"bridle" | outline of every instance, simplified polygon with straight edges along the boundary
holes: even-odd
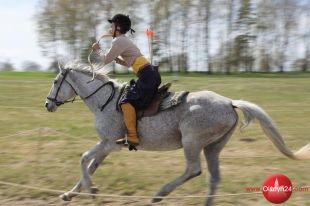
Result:
[[[75,96],[72,100],[60,101],[57,100],[58,94],[63,83],[65,81],[69,84],[75,93],[77,95],[78,95],[71,83],[66,80],[67,75],[69,71],[70,70],[65,70],[65,72],[61,72],[61,75],[63,75],[63,77],[57,90],[54,98],[48,97],[46,98],[49,100],[55,103],[57,107],[63,104],[71,102],[72,104],[75,100]],[[99,91],[102,88],[107,85],[111,86],[112,91],[107,101],[102,105],[100,110],[103,111],[103,110],[113,98],[115,94],[115,90],[114,83],[111,81],[109,81],[102,84],[102,85],[89,95],[85,97],[79,97],[83,100],[85,100],[89,98]],[[93,53],[93,49],[92,49],[88,56],[88,61],[90,65],[92,72],[92,78],[91,80],[86,83],[88,83],[92,82],[95,78],[95,69],[92,63],[90,58],[92,53]],[[101,36],[97,42],[99,45],[100,40],[104,38],[111,37],[110,33],[105,35]]]
[[[57,90],[54,98],[50,97],[47,97],[47,99],[55,103],[57,107],[58,106],[63,105],[63,104],[71,102],[72,104],[75,100],[75,96],[72,100],[61,101],[58,101],[57,98],[62,85],[65,80],[71,87],[77,96],[78,94],[74,88],[69,81],[66,80],[66,78],[70,70],[65,70],[65,72],[62,72],[60,73],[63,77]],[[82,100],[85,100],[91,97],[101,89],[105,86],[107,85],[111,86],[112,91],[107,101],[101,106],[100,110],[103,111],[104,108],[110,103],[113,98],[115,94],[115,89],[114,84],[112,81],[108,81],[104,83],[93,92],[85,97],[82,97],[80,96]]]
[[[50,97],[47,97],[47,99],[55,103],[57,107],[58,106],[59,106],[66,103],[71,102],[73,103],[75,101],[75,97],[74,96],[73,100],[62,101],[58,101],[57,98],[62,85],[65,80],[70,86],[71,86],[75,93],[76,94],[77,94],[75,90],[72,86],[66,79],[67,73],[68,75],[68,71],[67,69],[64,73],[62,72],[60,73],[63,77],[58,88],[57,89],[56,93],[54,98]],[[54,84],[56,80],[57,81],[56,79],[54,82]]]

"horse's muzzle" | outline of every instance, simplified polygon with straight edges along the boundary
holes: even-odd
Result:
[[[55,112],[57,109],[57,105],[56,104],[52,102],[47,100],[45,103],[45,107],[47,110],[47,111],[51,112]]]

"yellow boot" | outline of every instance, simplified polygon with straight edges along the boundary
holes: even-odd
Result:
[[[126,128],[127,128],[127,138],[128,142],[134,145],[138,145],[139,143],[139,137],[138,139],[136,124],[137,126],[136,116],[136,112],[134,107],[129,103],[126,103],[121,105],[121,108],[123,112],[123,116]],[[121,138],[116,141],[117,144],[124,144],[126,140],[124,139],[126,138]]]

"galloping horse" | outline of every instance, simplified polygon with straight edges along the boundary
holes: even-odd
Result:
[[[163,111],[151,117],[143,117],[138,124],[138,131],[141,142],[137,148],[141,150],[154,151],[162,151],[173,150],[183,148],[186,161],[186,168],[184,174],[165,185],[159,190],[153,199],[153,202],[160,202],[162,198],[170,193],[177,187],[192,178],[201,174],[200,155],[202,150],[207,162],[208,170],[210,175],[209,184],[209,190],[205,205],[210,206],[218,184],[220,180],[219,163],[219,154],[232,135],[236,127],[238,120],[238,115],[235,110],[237,108],[241,110],[245,117],[245,126],[249,124],[253,119],[257,119],[265,133],[280,152],[292,159],[309,159],[310,144],[306,145],[298,151],[294,153],[286,146],[281,136],[271,118],[267,115],[265,111],[255,104],[246,101],[236,100],[232,100],[210,91],[200,91],[198,92],[190,92],[179,106]],[[81,166],[82,172],[80,181],[68,192],[60,196],[64,200],[69,201],[84,187],[91,193],[95,193],[97,189],[93,187],[90,178],[90,174],[93,174],[101,162],[113,151],[119,151],[124,147],[116,144],[115,140],[121,137],[124,137],[126,132],[121,113],[116,110],[117,96],[119,96],[122,84],[109,78],[106,74],[96,74],[96,78],[91,82],[92,73],[89,66],[75,63],[69,63],[64,66],[60,66],[60,72],[54,81],[46,101],[45,105],[48,111],[55,112],[58,107],[76,96],[80,97],[94,114],[96,119],[95,126],[101,141],[88,151],[83,154],[81,158]]]

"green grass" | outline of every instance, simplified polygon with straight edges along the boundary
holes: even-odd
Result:
[[[55,74],[51,72],[0,72],[0,77],[14,77],[18,78],[19,77],[28,77],[34,79],[32,78],[43,77],[48,77],[55,76]]]
[[[0,180],[60,190],[69,190],[79,178],[80,173],[79,162],[80,155],[94,145],[98,140],[93,124],[93,116],[82,102],[64,105],[55,113],[46,112],[44,106],[45,99],[55,75],[50,73],[0,72],[0,79]],[[229,76],[216,74],[208,75],[199,73],[181,74],[163,74],[163,82],[173,81],[173,91],[181,90],[196,91],[205,89],[214,91],[233,99],[243,99],[256,103],[265,109],[276,122],[288,145],[291,149],[296,149],[310,142],[309,130],[310,126],[310,73],[286,74],[233,74]],[[260,186],[265,178],[274,173],[282,173],[290,177],[294,185],[310,185],[310,178],[309,174],[310,166],[309,161],[293,161],[282,156],[272,145],[262,132],[258,124],[252,124],[242,133],[236,131],[231,140],[224,149],[221,156],[221,167],[222,181],[216,194],[243,193],[246,187]],[[166,183],[182,173],[184,168],[184,160],[182,150],[166,152],[131,152],[124,151],[112,154],[105,160],[92,179],[99,187],[101,193],[108,194],[131,195],[154,195],[162,184]],[[30,190],[0,185],[0,205],[64,205],[58,198],[56,194],[34,190]],[[185,196],[190,195],[204,195],[207,191],[207,174],[205,163],[202,157],[203,174],[175,190],[171,195]],[[149,199],[124,199],[104,198],[100,197],[95,200],[85,197],[77,197],[72,204],[81,205],[151,205]],[[214,205],[228,206],[237,205],[271,205],[260,195],[247,195],[232,197],[217,197]],[[167,199],[157,205],[202,205],[203,198],[195,199]],[[303,193],[294,193],[288,202],[282,205],[310,205],[309,192]],[[126,82],[134,76],[123,74],[114,76]],[[252,138],[254,142],[243,142],[242,138]]]

